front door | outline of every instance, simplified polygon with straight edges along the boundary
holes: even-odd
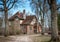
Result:
[[[25,25],[23,30],[24,32],[24,34],[27,34],[27,27]]]
[[[34,33],[37,33],[37,27],[35,25],[34,29]]]

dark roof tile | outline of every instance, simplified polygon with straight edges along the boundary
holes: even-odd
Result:
[[[23,13],[21,13],[17,12],[17,13],[10,17],[9,20],[14,20],[16,16],[19,18],[23,18]]]
[[[22,24],[30,24],[34,17],[37,17],[33,15],[34,16],[26,16],[26,18],[27,19],[23,20]]]

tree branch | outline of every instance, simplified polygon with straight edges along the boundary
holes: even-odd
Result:
[[[12,4],[12,6],[7,10],[11,10],[9,9],[13,8],[14,4],[18,1],[16,0],[13,1],[15,2],[9,2],[11,3],[7,6],[9,7],[9,5]]]
[[[47,0],[49,5],[51,5],[51,1],[49,0]]]
[[[3,3],[0,3],[0,5],[3,5]]]
[[[10,2],[7,7],[8,7],[14,2]]]
[[[0,11],[4,11],[4,9],[0,8]]]
[[[3,0],[0,0],[0,2],[3,2]]]
[[[10,1],[8,0],[7,0],[6,4],[7,3]]]
[[[60,7],[57,8],[57,9],[58,10]]]
[[[60,7],[60,5],[57,5],[57,11]]]
[[[3,0],[0,0],[0,5],[3,5]]]

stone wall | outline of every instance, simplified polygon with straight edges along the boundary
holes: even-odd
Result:
[[[14,23],[14,29],[17,34],[21,33],[20,32],[20,20],[15,20]]]
[[[0,35],[4,35],[4,28],[0,28]]]
[[[20,32],[20,20],[13,20],[15,21],[11,21],[10,20],[11,24],[9,27],[9,34],[19,34]]]
[[[34,31],[33,26],[28,25],[27,28],[27,34],[34,34]]]

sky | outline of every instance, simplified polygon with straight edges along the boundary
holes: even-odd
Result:
[[[21,5],[20,4],[17,8],[13,8],[9,11],[11,14],[15,14],[17,11],[21,12],[25,9],[27,14],[27,12],[34,14],[34,11],[33,13],[30,5],[30,2],[27,0],[21,0],[26,3],[23,3],[24,7]],[[60,0],[57,0],[57,3],[60,3]],[[18,2],[18,4],[19,4],[19,3]],[[21,6],[23,7],[20,7]]]
[[[14,9],[13,7],[10,11],[11,14],[15,14],[17,11],[22,12],[23,12],[24,8],[26,11],[26,13],[29,13],[27,12],[32,13],[31,16],[33,14],[34,15],[34,12],[32,12],[31,5],[30,7],[30,2],[27,0],[23,0],[21,1],[25,2],[24,7],[21,5],[20,5],[16,8]],[[57,0],[57,3],[60,3],[60,0]],[[18,7],[21,6],[23,7]]]
[[[23,6],[22,7],[18,7],[22,5],[20,5],[15,9],[13,7],[10,11],[11,14],[15,14],[17,11],[22,12],[23,12],[24,9],[26,10],[26,13],[33,13],[30,15],[34,15],[34,14],[31,9],[30,2],[27,0],[25,0],[24,8]]]

